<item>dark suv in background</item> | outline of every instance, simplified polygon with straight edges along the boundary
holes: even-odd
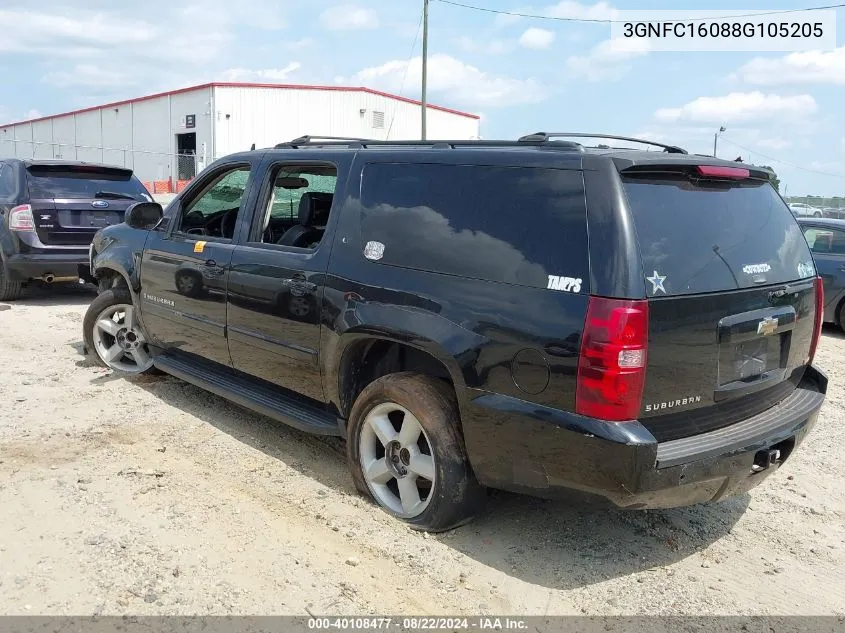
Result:
[[[129,169],[94,164],[51,160],[0,159],[0,284],[0,300],[15,300],[26,282],[37,279],[50,283],[57,281],[70,281],[88,277],[88,249],[94,233],[102,227],[122,222],[126,209],[135,202],[152,200],[144,186]]]
[[[358,490],[416,528],[440,531],[467,521],[483,503],[485,486],[545,496],[577,495],[627,508],[662,508],[716,500],[754,488],[790,456],[817,419],[828,379],[812,365],[822,322],[823,291],[807,241],[766,171],[653,143],[660,151],[588,146],[557,138],[586,136],[534,134],[515,141],[396,142],[304,139],[226,157],[209,166],[164,212],[158,204],[137,204],[127,213],[127,223],[102,229],[93,239],[92,268],[102,290],[84,317],[85,348],[106,366],[128,374],[160,369],[306,432],[346,437],[349,468]],[[206,291],[187,293],[178,281],[190,270],[203,271]],[[623,145],[641,140],[602,136]]]

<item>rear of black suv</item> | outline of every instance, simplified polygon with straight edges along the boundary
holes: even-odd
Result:
[[[767,172],[703,157],[662,153],[587,150],[583,158],[590,278],[576,372],[567,378],[575,391],[574,412],[485,393],[471,400],[463,413],[468,451],[476,471],[486,485],[544,496],[558,496],[575,490],[624,508],[661,508],[716,500],[751,489],[787,459],[816,421],[827,387],[827,378],[812,365],[821,330],[822,289],[809,248],[791,212],[769,182]],[[549,288],[562,290],[556,282],[550,277]]]
[[[88,248],[95,232],[100,228],[122,222],[126,208],[136,202],[150,200],[148,193],[142,184],[129,169],[101,165],[60,161],[16,161],[6,160],[3,167],[9,196],[2,203],[4,215],[0,233],[2,237],[3,281],[7,291],[5,299],[13,298],[22,284],[35,278],[49,282],[75,280],[88,274]]]

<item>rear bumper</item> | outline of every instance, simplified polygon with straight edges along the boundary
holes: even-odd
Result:
[[[48,254],[38,253],[17,254],[8,256],[5,261],[6,274],[14,281],[26,281],[49,275],[59,278],[67,277],[84,278],[90,277],[90,272],[87,251],[75,249],[69,252],[52,252]]]
[[[789,458],[815,423],[827,389],[827,376],[810,366],[798,387],[788,398],[761,414],[725,428],[692,437],[660,443],[639,422],[607,423],[493,394],[480,395],[464,407],[464,433],[470,460],[478,478],[488,486],[544,497],[579,497],[623,508],[667,508],[714,501],[745,492],[759,484]]]

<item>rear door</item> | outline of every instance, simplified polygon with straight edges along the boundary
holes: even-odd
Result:
[[[705,175],[688,166],[674,171],[652,167],[623,173],[623,185],[639,243],[649,307],[649,337],[646,379],[640,420],[661,441],[709,431],[755,415],[786,397],[800,380],[809,356],[814,329],[815,299],[813,259],[799,227],[790,210],[768,182],[756,179]]]
[[[339,204],[333,204],[340,169],[345,176],[347,157],[336,162],[316,163],[278,162],[269,164],[255,209],[249,234],[245,235],[232,256],[228,290],[227,326],[231,359],[235,369],[316,400],[325,401],[318,360],[321,332],[321,302]],[[303,234],[303,239],[287,240],[285,235]],[[289,184],[299,179],[302,186],[291,189]]]
[[[38,237],[42,243],[49,245],[88,245],[98,228],[122,222],[126,209],[133,203],[150,200],[147,191],[129,169],[89,165],[45,164],[27,165],[27,185]]]

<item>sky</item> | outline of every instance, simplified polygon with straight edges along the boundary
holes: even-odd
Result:
[[[628,135],[681,145],[692,152],[711,154],[715,132],[722,126],[717,155],[774,167],[787,195],[845,195],[845,9],[837,9],[837,49],[796,53],[702,52],[657,52],[641,46],[612,51],[609,24],[520,18],[467,9],[431,0],[429,15],[429,102],[480,114],[482,138],[513,138],[535,131],[574,131]],[[365,86],[420,98],[422,0],[310,0],[146,0],[142,3],[123,3],[112,0],[1,0],[0,5],[0,124],[211,81],[232,81]],[[679,1],[621,0],[586,4],[572,0],[544,3],[533,0],[463,0],[468,4],[506,11],[557,17],[614,19],[617,11],[679,8]],[[763,11],[828,5],[823,0],[748,0],[737,7],[736,0],[685,1],[682,8]]]

